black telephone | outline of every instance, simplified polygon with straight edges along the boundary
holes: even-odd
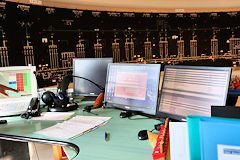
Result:
[[[36,97],[35,97],[31,99],[28,109],[33,110],[37,110],[40,106],[40,102],[38,98]]]
[[[29,119],[31,117],[35,117],[40,116],[39,109],[40,111],[40,102],[38,98],[37,97],[33,97],[30,102],[30,103],[26,112],[21,115],[21,118]]]

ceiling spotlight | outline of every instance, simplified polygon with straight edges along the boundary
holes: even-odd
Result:
[[[192,13],[191,12],[190,17],[195,18],[199,17],[198,16],[196,13]]]
[[[151,17],[151,14],[149,13],[145,13],[141,16],[143,17],[147,17],[147,18]]]
[[[182,8],[178,9],[175,9],[175,12],[179,12],[177,13],[181,12],[185,12],[185,9],[180,9]]]
[[[42,5],[42,0],[30,0],[30,4],[41,5]]]
[[[168,14],[159,14],[159,17],[166,17],[164,18],[168,17]]]
[[[120,13],[112,12],[110,12],[106,13],[110,16],[115,17],[120,17]]]
[[[216,13],[211,13],[210,16],[213,17],[217,17],[219,15]]]
[[[181,14],[176,14],[176,17],[183,17],[185,15]]]
[[[237,12],[228,12],[227,14],[232,17],[237,15]]]

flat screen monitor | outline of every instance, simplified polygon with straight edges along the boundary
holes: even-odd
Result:
[[[179,66],[165,66],[164,72],[164,76],[161,90],[160,94],[159,103],[157,110],[157,116],[162,118],[167,117],[173,118],[181,121],[186,120],[186,116],[190,115],[211,116],[211,106],[224,106],[226,102],[231,71],[231,68],[218,67],[188,66]]]
[[[106,82],[107,68],[108,64],[113,62],[113,58],[75,58],[77,59],[73,59],[73,75],[75,76],[79,76],[90,80],[103,87],[104,87]],[[99,95],[101,91],[97,86],[90,82],[86,80],[75,77],[73,79],[74,90],[74,94],[76,95],[85,96],[91,96],[95,97]]]
[[[8,87],[11,88],[18,90],[18,93],[13,92],[6,89],[6,94],[7,92],[8,96],[4,96],[0,93],[0,117],[5,116],[18,115],[24,113],[27,109],[29,105],[30,101],[33,97],[38,97],[37,87],[37,83],[36,78],[34,72],[36,71],[36,67],[34,66],[13,66],[9,67],[0,67],[0,84]]]
[[[156,114],[156,110],[158,95],[159,84],[160,74],[160,70],[161,64],[141,64],[119,63],[115,63],[113,64],[109,64],[108,67],[107,79],[106,83],[104,100],[107,107],[112,107],[119,108],[124,110],[141,112],[145,114],[154,115]]]

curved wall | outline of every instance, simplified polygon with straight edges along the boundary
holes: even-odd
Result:
[[[64,8],[74,9],[87,10],[107,11],[126,12],[140,12],[163,13],[170,13],[181,12],[185,13],[190,12],[223,12],[236,11],[240,11],[240,0],[199,0],[201,1],[195,0],[6,0],[8,1],[20,3],[39,5],[44,6]]]

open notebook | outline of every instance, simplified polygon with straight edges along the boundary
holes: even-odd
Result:
[[[77,115],[71,119],[63,122],[62,123],[58,123],[55,125],[45,129],[35,132],[37,134],[41,134],[47,136],[63,139],[72,139],[89,132],[107,123],[111,118],[112,117],[107,117],[89,116],[83,116]]]

